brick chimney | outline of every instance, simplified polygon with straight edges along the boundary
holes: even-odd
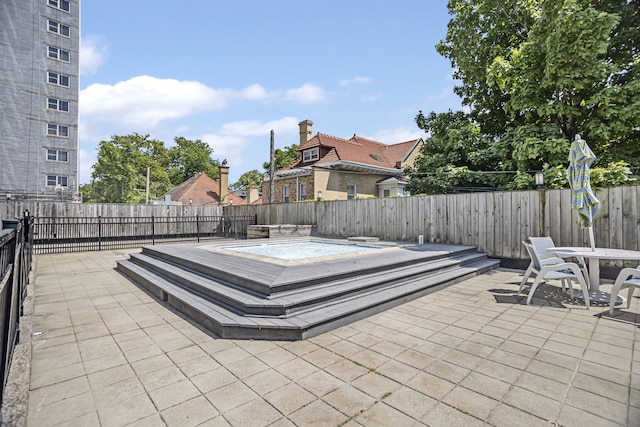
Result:
[[[300,146],[301,146],[307,142],[312,136],[312,127],[313,123],[312,121],[307,119],[299,123],[300,135]]]
[[[229,184],[228,180],[229,168],[226,164],[226,160],[221,167],[220,165],[220,204],[225,205],[229,204],[230,200],[229,195]]]

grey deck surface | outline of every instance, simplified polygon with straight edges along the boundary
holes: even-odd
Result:
[[[233,244],[248,245],[244,242],[231,242],[175,245],[144,247],[140,254],[131,254],[130,259],[118,261],[118,269],[139,285],[221,336],[229,338],[280,339],[293,340],[307,338],[400,304],[469,277],[497,267],[498,262],[478,253],[471,246],[421,245],[382,243],[382,249],[357,254],[292,261],[276,259],[270,257],[239,255],[223,249]]]

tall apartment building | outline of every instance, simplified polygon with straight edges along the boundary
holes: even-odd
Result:
[[[58,200],[72,200],[77,193],[78,177],[78,108],[79,84],[80,0],[0,0],[0,152],[0,198],[36,198]]]

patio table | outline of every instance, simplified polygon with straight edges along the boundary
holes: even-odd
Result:
[[[640,251],[636,251],[621,249],[606,248],[572,247],[555,247],[548,250],[557,256],[563,258],[569,258],[573,257],[586,259],[588,263],[589,280],[591,288],[590,297],[594,302],[605,304],[610,303],[610,294],[599,290],[600,282],[600,267],[599,263],[600,259],[619,260],[640,260]],[[615,304],[622,303],[623,299],[619,297]]]

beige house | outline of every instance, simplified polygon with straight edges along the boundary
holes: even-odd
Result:
[[[345,139],[319,133],[312,137],[312,120],[306,120],[300,123],[300,159],[289,167],[276,171],[274,178],[274,203],[280,203],[315,199],[336,200],[353,199],[359,197],[387,197],[397,195],[404,195],[406,182],[403,178],[403,168],[412,166],[424,142],[420,139],[388,145],[355,135],[349,139]],[[264,204],[269,202],[270,178],[267,173],[263,181],[262,192]]]

